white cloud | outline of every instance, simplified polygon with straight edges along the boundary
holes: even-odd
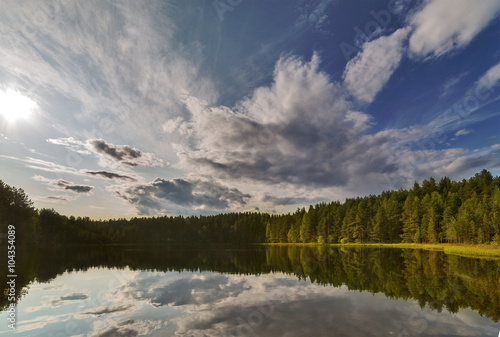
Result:
[[[423,57],[429,56],[438,57],[456,49],[464,47],[483,29],[497,16],[500,10],[500,2],[497,0],[478,0],[474,1],[466,0],[432,0],[425,2],[422,10],[415,15],[410,21],[415,30],[410,37],[409,46],[412,54]]]
[[[296,28],[312,28],[312,31],[327,35],[333,35],[329,30],[322,28],[328,21],[328,10],[330,6],[338,4],[339,0],[317,0],[315,1],[310,1],[297,8],[300,14],[295,24]]]
[[[477,84],[477,90],[486,89],[488,90],[499,84],[500,80],[500,62],[494,66],[489,69],[478,81]]]
[[[473,132],[474,131],[466,129],[462,129],[458,131],[457,131],[454,136],[456,137],[463,136],[467,135]]]
[[[404,50],[404,43],[410,30],[407,26],[406,28],[398,30],[389,36],[383,36],[373,41],[365,43],[361,52],[346,65],[343,77],[345,86],[356,99],[364,103],[371,103],[377,94],[384,86],[400,63]]]
[[[183,208],[190,207],[193,209],[205,211],[226,210],[235,206],[241,206],[245,205],[250,196],[241,192],[237,189],[233,188],[229,188],[215,181],[186,179],[178,179],[168,180],[157,178],[149,184],[139,184],[127,186],[116,186],[108,187],[108,190],[115,193],[115,195],[135,206],[141,214],[175,213],[183,210]]]
[[[315,54],[309,63],[294,57],[283,58],[277,63],[274,73],[274,82],[269,86],[257,88],[252,95],[240,102],[233,109],[222,106],[212,106],[193,97],[186,100],[186,106],[193,116],[188,125],[192,131],[193,146],[177,146],[181,161],[178,167],[191,173],[193,177],[200,176],[221,181],[251,195],[251,201],[267,206],[263,201],[280,203],[299,202],[298,195],[311,200],[324,200],[339,199],[356,194],[377,193],[383,190],[407,186],[417,180],[446,175],[458,178],[478,168],[499,166],[491,152],[474,157],[462,149],[439,150],[436,129],[431,125],[399,129],[383,130],[374,134],[368,134],[373,119],[367,114],[351,110],[345,94],[337,83],[331,81],[326,74],[318,70],[319,57]],[[287,195],[295,198],[284,199]],[[314,193],[309,192],[314,185]]]
[[[369,127],[370,115],[351,111],[339,85],[330,81],[329,77],[318,69],[319,57],[315,54],[309,63],[296,58],[282,58],[276,65],[273,84],[267,87],[260,87],[248,98],[242,101],[233,109],[221,106],[212,107],[201,101],[191,97],[187,102],[187,107],[192,114],[191,125],[196,143],[192,148],[185,148],[177,154],[181,157],[181,166],[199,174],[214,175],[219,178],[240,181],[261,182],[267,184],[289,183],[298,186],[316,185],[321,186],[343,185],[348,182],[350,165],[355,164],[356,158],[362,160],[365,168],[370,167],[370,163],[377,163],[373,170],[377,171],[387,169],[393,164],[380,151],[376,154],[365,149],[374,138],[363,138],[363,132]]]

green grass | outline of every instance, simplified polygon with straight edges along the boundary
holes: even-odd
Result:
[[[474,257],[496,258],[500,258],[500,244],[479,245],[467,244],[450,244],[446,243],[438,244],[428,244],[406,243],[395,243],[391,244],[387,243],[367,243],[363,244],[355,243],[349,243],[347,244],[332,244],[331,246],[358,247],[373,247],[396,248],[404,248],[419,249],[443,251],[445,253],[451,255],[456,255]],[[267,243],[263,245],[280,245],[303,246],[320,246],[323,244],[315,243]]]

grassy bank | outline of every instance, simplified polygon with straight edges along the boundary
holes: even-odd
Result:
[[[442,251],[447,254],[474,257],[500,258],[500,245],[496,244],[486,245],[458,244],[450,244],[446,243],[440,244],[427,244],[405,243],[386,244],[382,243],[370,243],[362,244],[351,243],[347,244],[331,244],[335,246],[354,247],[358,246],[363,247],[373,247],[396,248],[409,248],[414,249],[437,250]],[[309,243],[273,243],[265,245],[286,245],[309,246],[321,246],[321,244]]]

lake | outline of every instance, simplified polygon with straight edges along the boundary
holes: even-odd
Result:
[[[161,247],[76,247],[17,252],[17,286],[18,295],[15,331],[8,328],[8,312],[2,311],[0,318],[0,336],[247,336],[498,336],[500,329],[500,261],[446,255],[442,252],[391,248],[302,247],[294,246],[193,246],[172,245]],[[2,296],[1,306],[5,309],[9,302]],[[8,282],[2,274],[2,285]]]

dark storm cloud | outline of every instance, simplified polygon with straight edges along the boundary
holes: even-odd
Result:
[[[71,191],[77,193],[91,193],[94,187],[93,186],[81,185],[61,179],[56,180],[43,177],[43,176],[38,175],[33,177],[34,180],[39,181],[45,184],[50,186],[54,186],[58,190],[66,190]],[[57,200],[63,200],[59,197],[53,197],[50,199]]]
[[[136,159],[142,156],[142,152],[138,150],[126,145],[118,145],[118,146],[106,143],[104,140],[91,140],[90,143],[92,145],[93,149],[100,153],[107,155],[113,158],[118,161],[121,161],[127,159]]]
[[[72,293],[74,294],[69,294],[65,296],[61,296],[60,299],[62,301],[71,301],[88,299],[88,297],[86,294],[80,293]]]
[[[91,191],[94,188],[90,186],[74,185],[68,185],[64,187],[67,191],[68,190],[78,193],[87,193]]]
[[[86,193],[90,192],[93,188],[92,186],[80,185],[79,185],[60,179],[61,180],[54,181],[53,184],[55,186],[78,193]]]
[[[45,198],[52,200],[62,201],[66,201],[69,199],[64,196],[48,196]]]
[[[113,162],[117,162],[131,167],[142,166],[163,166],[164,162],[153,154],[144,152],[127,145],[117,145],[111,144],[101,139],[91,139],[87,141],[87,143],[90,150]]]
[[[138,180],[134,178],[129,176],[119,174],[105,171],[86,171],[86,174],[102,177],[109,179],[127,180],[130,181],[136,181]]]
[[[170,205],[177,205],[183,207],[190,207],[206,209],[219,210],[227,209],[234,204],[241,205],[245,205],[250,196],[239,191],[238,189],[226,187],[216,182],[211,181],[180,179],[165,180],[157,177],[152,183],[125,187],[116,187],[112,190],[121,198],[136,206],[141,212],[147,214],[156,211],[162,212],[168,210]]]

